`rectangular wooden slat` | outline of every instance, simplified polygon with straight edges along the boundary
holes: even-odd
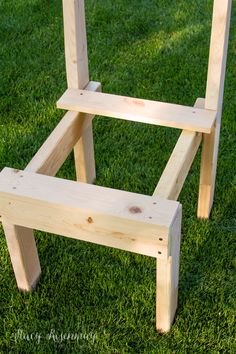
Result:
[[[57,234],[142,254],[155,257],[168,257],[168,246],[169,230],[180,203],[152,197],[90,185],[83,183],[65,180],[28,172],[5,168],[0,175],[0,211],[2,216],[14,224]]]
[[[128,120],[151,124],[177,128],[186,130],[210,133],[216,118],[216,111],[196,108],[179,105],[147,100],[139,99],[108,94],[74,89],[68,89],[56,104],[58,108],[94,114]]]

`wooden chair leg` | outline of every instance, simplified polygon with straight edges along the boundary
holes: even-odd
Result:
[[[89,82],[89,74],[87,50],[87,38],[86,34],[85,11],[84,0],[63,0],[64,31],[66,64],[67,79],[68,87],[73,88],[84,89]],[[93,183],[96,177],[95,169],[94,148],[93,139],[92,122],[86,129],[76,145],[74,149],[75,164],[77,180],[81,182]]]
[[[88,183],[94,183],[96,176],[94,152],[93,135],[92,122],[84,131],[82,136],[77,143],[74,148],[74,155],[75,159],[76,173],[77,181]]]
[[[216,174],[218,153],[219,140],[220,130],[220,126],[215,127],[211,134],[204,134],[203,137],[202,156],[201,160],[200,183],[199,189],[198,208],[198,218],[209,218],[213,204],[215,185]]]
[[[11,260],[17,283],[19,290],[24,291],[32,291],[35,287],[41,273],[41,270],[37,250],[33,230],[28,228],[18,226],[10,224],[5,220],[3,220],[2,223]]]
[[[77,143],[74,147],[74,153],[76,173],[76,177],[77,181],[86,183],[93,184],[96,178],[96,174],[95,159],[94,152],[93,133],[92,120],[91,123],[84,129],[81,137]],[[101,92],[101,85],[97,85],[96,90],[97,92]],[[88,116],[87,120],[91,119]]]
[[[181,228],[182,213],[182,209],[180,205],[175,221],[173,223],[172,228],[170,232],[170,257],[166,260],[158,258],[157,260],[157,264],[156,283],[157,287],[156,296],[156,328],[159,333],[164,333],[170,331],[172,323],[173,323],[177,307],[178,299],[179,266],[180,250]]]
[[[206,109],[217,111],[217,119],[215,128],[210,135],[203,134],[203,142],[202,157],[200,177],[200,183],[198,207],[198,217],[203,218],[209,218],[213,202],[215,185],[216,174],[221,121],[222,110],[224,91],[224,85],[227,57],[228,39],[229,35],[230,23],[232,0],[214,0],[213,15],[209,61],[207,84],[205,104]]]

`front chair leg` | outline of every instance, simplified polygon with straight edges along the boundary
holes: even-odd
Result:
[[[169,241],[170,256],[166,259],[157,258],[156,288],[156,328],[159,333],[164,333],[170,331],[174,319],[178,301],[178,293],[179,271],[180,246],[181,234],[182,208],[180,205],[178,212],[170,230]]]
[[[10,223],[4,219],[2,223],[10,256],[18,288],[22,291],[32,291],[36,285],[41,273],[40,264],[34,236],[32,229],[27,228],[15,225]]]

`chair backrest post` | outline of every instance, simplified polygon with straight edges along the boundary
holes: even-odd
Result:
[[[205,106],[206,109],[217,111],[217,118],[215,126],[211,134],[204,134],[203,139],[202,158],[201,162],[200,183],[198,206],[198,217],[203,218],[209,218],[211,210],[213,204],[215,184],[219,143],[220,137],[221,121],[223,101],[225,76],[228,44],[231,12],[232,0],[214,0],[211,39],[208,72]]]

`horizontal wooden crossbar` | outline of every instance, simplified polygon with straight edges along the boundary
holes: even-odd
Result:
[[[0,174],[0,213],[4,219],[16,225],[32,228],[94,243],[113,247],[153,257],[167,258],[170,252],[169,245],[170,230],[181,206],[178,202],[165,200],[158,198],[86,184],[28,172],[5,168]]]
[[[63,96],[59,100],[57,103],[57,107],[63,109],[111,117],[128,120],[151,124],[170,127],[199,132],[210,133],[214,124],[216,117],[216,111],[196,108],[179,105],[147,100],[102,93],[75,89],[67,89]]]

